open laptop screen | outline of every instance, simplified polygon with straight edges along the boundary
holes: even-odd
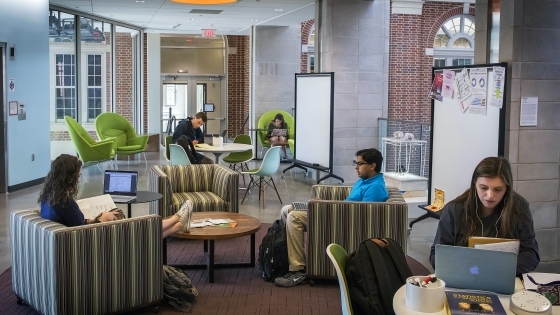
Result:
[[[126,171],[106,170],[104,177],[104,189],[103,193],[113,195],[136,196],[137,190],[138,172],[134,171]]]

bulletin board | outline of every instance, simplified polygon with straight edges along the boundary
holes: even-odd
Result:
[[[470,187],[470,183],[474,169],[483,158],[491,156],[504,156],[506,103],[507,88],[506,84],[507,70],[507,63],[493,64],[433,68],[432,78],[446,70],[454,71],[456,77],[463,69],[475,73],[481,69],[486,69],[486,109],[484,114],[475,111],[482,108],[478,102],[472,111],[463,107],[458,99],[456,85],[452,98],[446,97],[432,100],[431,115],[430,169],[428,191],[428,204],[434,203],[434,188],[443,190],[445,194],[444,204],[454,199]],[[504,67],[503,80],[498,82],[498,86],[502,84],[502,95],[501,108],[490,105],[492,93],[495,93],[495,86],[493,76],[493,67]],[[484,77],[473,77],[470,82],[484,83]]]

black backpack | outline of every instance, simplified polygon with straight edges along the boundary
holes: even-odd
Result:
[[[349,294],[354,314],[388,315],[394,315],[393,304],[393,297],[396,292],[406,281],[412,274],[407,264],[405,255],[397,242],[391,239],[368,239],[361,242],[355,252],[349,255],[345,271],[348,283]]]
[[[163,291],[164,299],[172,306],[176,309],[183,312],[191,312],[192,308],[191,302],[198,296],[198,291],[192,284],[190,279],[183,270],[171,266],[163,265]]]
[[[272,282],[278,277],[285,275],[288,271],[289,267],[288,259],[286,233],[285,225],[282,220],[276,220],[268,230],[267,234],[263,238],[259,247],[258,258],[258,267],[264,280]]]
[[[191,164],[200,164],[194,145],[190,139],[186,136],[182,135],[177,139],[176,144],[177,144],[183,147]]]

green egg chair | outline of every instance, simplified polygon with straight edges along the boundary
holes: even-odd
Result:
[[[273,110],[263,114],[258,121],[257,126],[257,138],[262,147],[261,154],[261,158],[265,148],[270,148],[271,146],[269,141],[267,137],[267,129],[269,124],[274,118],[278,113],[283,114],[284,120],[288,125],[288,138],[289,148],[293,156],[294,152],[294,148],[295,126],[295,121],[292,115],[285,111],[281,110]]]
[[[126,155],[128,156],[139,153],[143,153],[147,166],[147,160],[145,154],[145,152],[149,136],[147,135],[138,135],[129,121],[122,116],[116,113],[107,112],[99,115],[95,121],[95,127],[98,137],[103,140],[110,138],[115,138],[116,144],[115,159],[116,161],[118,155]]]

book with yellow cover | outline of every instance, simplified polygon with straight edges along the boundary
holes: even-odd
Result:
[[[500,238],[484,237],[478,237],[474,236],[468,239],[468,247],[491,250],[511,252],[518,253],[519,251],[519,240],[513,239]]]
[[[482,313],[500,315],[505,315],[506,312],[497,295],[492,293],[485,293],[473,291],[446,291],[446,301],[447,311],[449,315],[465,315],[474,314],[478,315]]]
[[[435,188],[434,191],[434,202],[430,205],[425,208],[432,211],[438,211],[442,209],[444,205],[444,198],[445,194],[443,190]]]

